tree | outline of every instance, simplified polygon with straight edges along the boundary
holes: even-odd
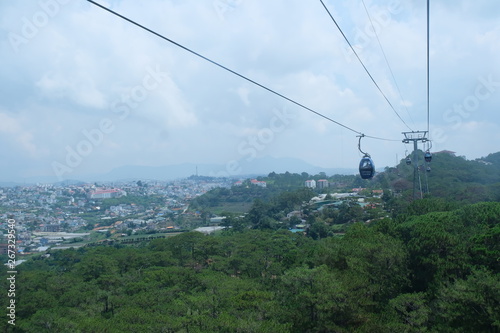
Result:
[[[354,293],[351,297],[359,298],[371,306],[368,311],[381,311],[389,300],[407,289],[409,285],[408,255],[403,243],[395,238],[376,231],[362,224],[358,223],[353,225],[347,232],[343,238],[329,237],[320,241],[315,252],[314,266],[326,265],[336,272],[337,276],[348,283],[347,288]],[[362,294],[358,295],[359,290],[363,290]]]
[[[270,205],[259,199],[256,199],[253,204],[252,207],[248,213],[247,217],[253,228],[266,228],[270,227],[268,212],[269,214]]]
[[[327,237],[329,232],[329,229],[327,225],[322,221],[314,221],[316,222],[312,223],[308,230],[308,235],[314,239],[316,240]]]
[[[83,258],[81,262],[80,262],[75,265],[75,269],[80,276],[86,281],[94,280],[104,275],[112,275],[118,273],[118,267],[116,262],[108,256],[103,254],[93,254],[92,256],[88,255]]]
[[[438,318],[438,323],[437,328],[457,332],[491,332],[500,330],[500,313],[498,310],[500,299],[500,279],[498,275],[484,270],[476,270],[466,279],[460,279],[451,284],[444,285],[438,292],[438,299],[435,311]]]
[[[410,266],[412,270],[412,278],[415,291],[426,291],[432,284],[437,283],[449,275],[454,275],[463,276],[468,273],[468,267],[466,263],[470,260],[467,254],[466,244],[462,241],[458,235],[450,230],[454,221],[450,213],[445,212],[441,213],[431,213],[420,216],[413,216],[398,227],[398,231],[406,244],[409,252],[410,262]]]
[[[156,248],[160,246],[171,252],[173,258],[178,260],[179,265],[183,266],[188,263],[193,264],[195,259],[197,255],[198,248],[202,241],[205,237],[205,235],[199,232],[187,232],[176,236],[165,239],[160,241],[155,244]]]
[[[384,315],[384,320],[387,331],[396,332],[425,332],[429,326],[431,321],[431,315],[432,311],[428,304],[424,293],[411,293],[409,294],[401,294],[390,300],[387,311]]]

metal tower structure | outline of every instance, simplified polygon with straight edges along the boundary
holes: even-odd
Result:
[[[418,184],[420,183],[419,179],[418,164],[418,156],[417,152],[418,148],[418,143],[420,140],[423,144],[428,141],[427,135],[428,131],[413,131],[409,132],[401,132],[406,137],[401,141],[406,144],[413,142],[414,149],[413,152],[413,159],[412,163],[414,168],[413,187],[413,199],[417,199],[418,188]],[[422,194],[420,190],[420,198],[422,198]]]

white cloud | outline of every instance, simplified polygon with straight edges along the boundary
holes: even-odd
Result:
[[[94,80],[88,74],[82,73],[78,73],[79,76],[64,76],[59,73],[49,72],[44,74],[42,78],[34,84],[40,89],[40,95],[50,99],[70,99],[78,105],[85,107],[103,109],[106,105],[105,96],[96,88]]]
[[[0,113],[0,134],[5,141],[14,141],[14,147],[11,148],[21,154],[27,154],[31,157],[38,157],[38,153],[37,148],[33,141],[33,134],[23,129],[21,121],[4,113]]]

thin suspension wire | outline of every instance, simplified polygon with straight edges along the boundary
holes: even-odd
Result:
[[[404,99],[394,74],[388,60],[385,52],[378,35],[375,28],[367,7],[364,1],[365,0],[361,0],[368,17],[374,33],[378,42],[380,48],[384,58],[392,77],[403,105],[413,125],[415,125],[415,124],[407,107],[405,103],[404,104]]]
[[[378,140],[385,141],[398,142],[402,140],[393,139],[390,139],[379,137],[367,135],[364,135],[364,137]]]
[[[427,0],[427,53],[427,104],[427,131],[430,136],[429,127],[430,129],[430,100],[429,95],[430,97],[430,93],[429,72],[430,74],[429,67],[429,33],[430,19],[429,0]]]
[[[422,185],[420,174],[419,166],[417,164],[417,170],[419,185],[420,195],[420,199],[422,199],[423,198]]]
[[[370,78],[389,105],[394,112],[407,128],[411,131],[413,131],[408,125],[402,118],[396,110],[385,94],[383,92],[380,87],[375,80],[368,70],[367,68],[359,56],[352,45],[349,41],[344,33],[324,3],[323,0],[319,0],[328,14],[342,35],[348,44],[358,60]]]
[[[425,176],[426,193],[429,194],[430,194],[429,186],[428,182],[428,178],[427,174],[428,172],[427,168],[430,168],[430,162],[425,162],[425,163],[426,169]],[[426,152],[429,152],[432,146],[431,141],[429,141],[425,144],[424,145],[424,150],[426,145],[426,148],[427,146]],[[425,157],[424,160],[425,161]]]
[[[387,141],[399,141],[401,140],[383,138],[369,135],[365,135],[361,132],[357,131],[350,127],[332,119],[292,99],[245,76],[235,71],[188,48],[138,23],[92,0],[86,0],[96,6],[150,33],[183,49],[188,52],[205,60],[241,78],[262,88],[304,109],[319,116],[355,133],[361,135],[363,135],[368,138]]]
[[[427,170],[426,169],[425,175],[425,179],[426,193],[429,194],[430,194],[428,182]],[[428,164],[427,162],[427,166],[428,168]]]

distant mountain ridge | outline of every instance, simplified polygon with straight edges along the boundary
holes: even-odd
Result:
[[[5,187],[20,186],[39,183],[51,183],[61,185],[78,184],[83,182],[133,180],[161,180],[166,181],[184,178],[194,175],[217,177],[247,178],[250,176],[267,175],[272,172],[279,173],[299,173],[306,172],[312,175],[323,172],[327,175],[333,175],[337,174],[348,175],[358,174],[358,170],[354,168],[327,168],[315,166],[300,159],[287,157],[281,158],[266,156],[248,161],[244,159],[237,161],[229,161],[225,164],[205,164],[187,163],[159,166],[124,165],[113,169],[109,173],[99,174],[91,174],[79,176],[73,175],[70,179],[66,179],[61,182],[54,176],[25,178],[21,181],[8,181],[0,182],[0,186]],[[500,151],[474,160],[469,160],[445,154],[436,154],[435,158],[431,164],[433,171],[429,174],[430,178],[439,178],[443,179],[451,176],[458,177],[458,181],[465,181],[472,179],[479,183],[487,183],[496,182],[500,173]],[[413,168],[404,165],[403,159],[400,165],[395,168],[400,170]]]
[[[282,158],[264,157],[249,161],[230,161],[224,165],[214,164],[205,164],[185,163],[176,165],[156,166],[158,167],[129,165],[116,168],[108,173],[101,176],[97,180],[117,180],[134,179],[169,180],[184,178],[197,174],[202,176],[243,178],[247,175],[267,175],[272,172],[283,173],[287,171],[291,173],[299,173],[306,172],[312,174],[317,174],[321,172],[328,174],[353,174],[357,172],[357,169],[337,168],[325,168],[312,165],[302,160],[293,158]]]
[[[357,169],[341,168],[326,168],[315,166],[302,160],[295,158],[277,158],[266,156],[267,157],[257,158],[248,161],[244,159],[237,161],[229,161],[225,164],[219,164],[187,163],[159,166],[126,165],[115,168],[105,174],[72,175],[71,179],[67,179],[60,181],[54,176],[25,178],[23,182],[3,182],[4,186],[12,186],[33,184],[40,183],[52,183],[60,185],[75,184],[83,182],[95,182],[137,180],[155,180],[166,181],[189,177],[197,174],[201,176],[221,177],[244,178],[247,176],[267,175],[272,172],[281,173],[289,172],[292,173],[299,173],[306,172],[310,174],[317,174],[324,171],[327,175],[340,174],[353,174],[357,173]]]

